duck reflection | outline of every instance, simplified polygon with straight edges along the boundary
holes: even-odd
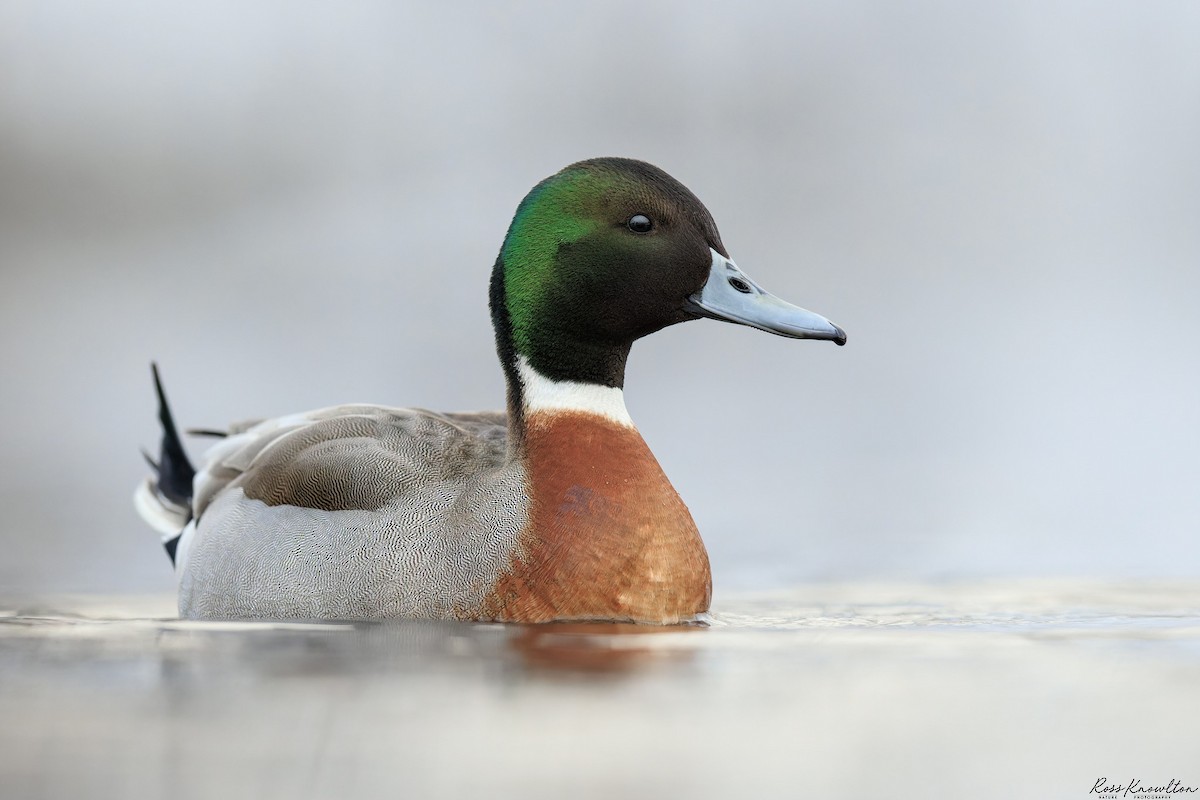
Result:
[[[608,622],[566,622],[518,626],[508,644],[519,656],[523,665],[534,670],[607,674],[622,674],[668,663],[676,664],[691,660],[695,648],[679,645],[678,636],[702,632],[707,626],[702,623],[683,625],[661,626]]]

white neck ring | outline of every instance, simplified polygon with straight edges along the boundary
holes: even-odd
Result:
[[[540,374],[531,366],[525,357],[518,355],[517,360],[517,369],[522,388],[524,409],[530,414],[540,413],[573,412],[593,414],[624,426],[635,427],[625,405],[623,392],[620,388],[573,381],[555,381]]]

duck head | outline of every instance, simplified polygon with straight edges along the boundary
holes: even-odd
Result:
[[[501,359],[509,376],[511,409],[514,385],[519,392],[518,362],[547,380],[622,388],[625,364],[632,341],[670,325],[703,317],[746,325],[783,336],[846,342],[846,334],[829,320],[772,296],[742,272],[729,257],[708,209],[686,187],[655,166],[631,159],[601,158],[576,163],[537,184],[522,201],[509,228],[493,272],[490,301]]]

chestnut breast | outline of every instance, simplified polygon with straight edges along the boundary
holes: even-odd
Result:
[[[624,619],[656,623],[685,621],[708,609],[711,595],[711,575],[707,554],[691,515],[636,429],[595,414],[575,411],[555,411],[527,416],[524,442],[530,497],[530,516],[512,570],[499,581],[488,605],[495,619],[535,622],[557,619]]]

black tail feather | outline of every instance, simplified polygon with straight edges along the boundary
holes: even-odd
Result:
[[[217,438],[225,438],[230,435],[228,431],[202,428],[189,428],[185,431],[190,435],[195,436]]]
[[[176,562],[176,554],[180,538],[180,536],[176,536],[164,542],[163,545],[173,566]]]
[[[159,492],[168,500],[180,506],[188,507],[193,493],[193,482],[196,472],[185,452],[165,395],[156,363],[151,362],[152,372],[159,404],[159,418],[163,431],[158,463],[156,465],[147,455],[147,459],[156,470],[158,475],[157,486]]]
[[[159,459],[156,463],[150,455],[143,450],[143,456],[157,474],[156,489],[165,499],[181,507],[190,509],[190,503],[193,493],[193,482],[196,472],[185,452],[166,398],[156,363],[152,362],[151,366],[159,407],[159,418],[162,428],[162,436]],[[177,535],[164,542],[164,547],[173,565],[180,536]]]

